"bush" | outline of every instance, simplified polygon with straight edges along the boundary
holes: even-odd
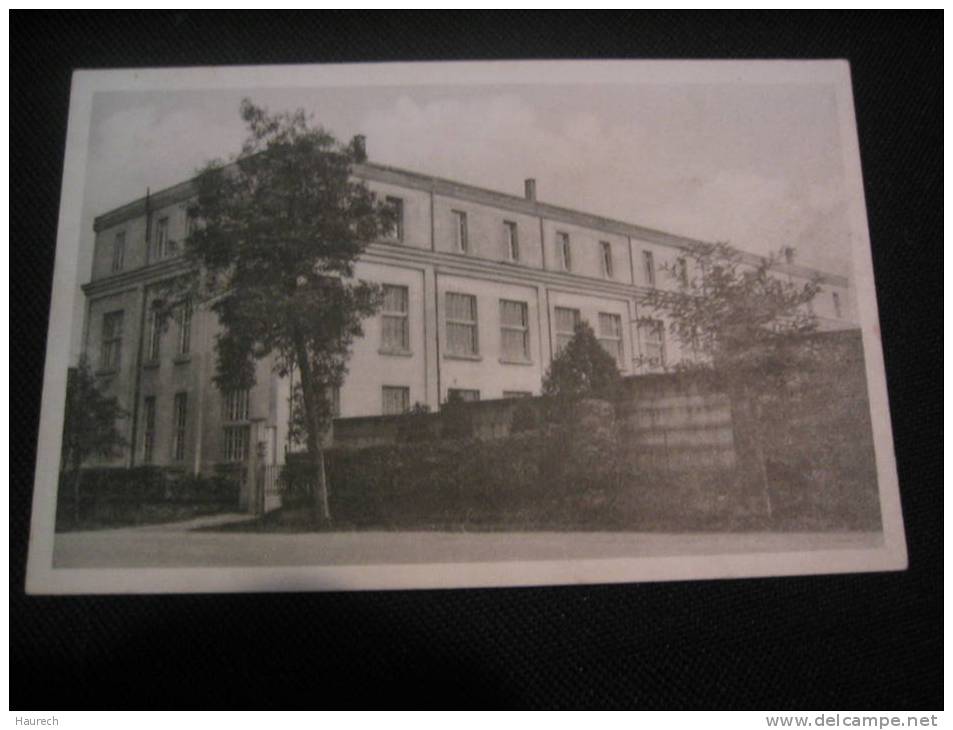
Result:
[[[618,480],[582,474],[568,463],[572,458],[566,447],[570,435],[555,427],[489,440],[455,439],[352,450],[329,450],[327,460],[332,515],[338,523],[395,527],[457,525],[558,527],[599,523],[604,522],[603,506],[606,500],[598,495],[617,489]],[[307,478],[307,466],[300,463],[287,471],[289,484],[303,483]]]
[[[239,486],[237,481],[219,476],[196,476],[177,470],[152,466],[140,466],[132,468],[91,468],[82,470],[79,518],[81,524],[92,523],[106,525],[136,524],[144,522],[186,518],[193,514],[211,512],[238,507]],[[72,474],[61,474],[58,488],[57,515],[58,527],[76,527]]]

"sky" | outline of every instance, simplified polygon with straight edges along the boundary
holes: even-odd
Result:
[[[522,196],[524,178],[535,177],[539,200],[687,236],[728,242],[739,248],[763,254],[793,245],[799,263],[847,275],[850,261],[847,195],[833,87],[821,85],[643,84],[549,85],[341,87],[144,92],[98,92],[94,97],[88,147],[79,279],[88,282],[93,239],[93,217],[145,194],[187,179],[209,159],[228,159],[239,150],[246,133],[238,111],[243,96],[274,111],[302,108],[343,142],[364,133],[370,160]]]

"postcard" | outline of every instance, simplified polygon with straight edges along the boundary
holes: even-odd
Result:
[[[648,581],[902,570],[907,560],[892,440],[849,67],[845,61],[560,61],[232,67],[78,71],[73,76],[36,472],[26,590],[36,594],[393,589]]]

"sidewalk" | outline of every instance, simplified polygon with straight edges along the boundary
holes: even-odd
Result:
[[[254,515],[243,513],[220,513],[198,517],[187,520],[175,522],[152,524],[120,529],[126,529],[138,532],[188,532],[194,530],[244,522],[256,519]]]
[[[882,545],[882,533],[713,533],[703,534],[629,533],[551,533],[340,532],[287,534],[224,533],[188,531],[196,526],[210,526],[208,520],[245,520],[248,515],[230,514],[159,526],[56,534],[53,566],[63,568],[218,567],[353,565],[410,563],[627,558],[650,556],[706,555],[829,549],[863,549]]]

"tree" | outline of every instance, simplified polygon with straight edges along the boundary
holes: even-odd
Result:
[[[772,510],[763,452],[763,404],[786,388],[789,381],[813,362],[814,352],[804,336],[816,331],[817,322],[810,305],[821,288],[816,278],[798,285],[773,270],[785,251],[753,261],[726,243],[697,245],[685,254],[681,261],[664,267],[676,284],[675,290],[655,289],[643,297],[642,307],[666,315],[671,333],[691,359],[678,365],[679,369],[708,371],[729,390],[736,408],[740,409],[738,427],[745,431],[755,454],[767,513],[770,518]]]
[[[615,417],[615,404],[604,402],[615,400],[621,390],[621,377],[615,358],[602,347],[590,325],[582,319],[575,325],[573,337],[554,357],[543,381],[544,407],[546,414],[545,438],[553,452],[544,465],[543,470],[556,469],[578,494],[608,489],[618,481],[621,461]]]
[[[380,306],[380,291],[377,285],[354,279],[354,264],[367,245],[391,224],[394,214],[362,183],[352,177],[352,166],[365,160],[363,138],[357,137],[345,146],[301,111],[271,114],[245,98],[240,113],[250,132],[240,152],[232,162],[211,161],[196,177],[197,196],[188,213],[196,223],[186,242],[186,253],[196,273],[190,278],[190,295],[206,300],[223,328],[216,341],[217,363],[216,383],[221,387],[248,387],[254,382],[256,361],[271,356],[278,375],[298,375],[305,442],[314,477],[311,487],[315,514],[323,523],[331,520],[321,439],[330,421],[329,394],[343,382],[353,339],[362,335],[361,320],[374,314]]]
[[[61,472],[70,474],[73,489],[74,521],[79,523],[82,472],[81,467],[91,455],[105,458],[116,455],[127,443],[117,427],[117,421],[126,415],[115,397],[108,397],[101,393],[96,380],[90,370],[87,359],[83,356],[76,367],[68,371],[61,459]]]
[[[600,344],[591,326],[585,320],[581,320],[575,325],[573,337],[567,344],[553,359],[543,381],[543,395],[559,400],[570,401],[586,397],[610,399],[617,393],[621,383],[621,376],[615,360]]]

